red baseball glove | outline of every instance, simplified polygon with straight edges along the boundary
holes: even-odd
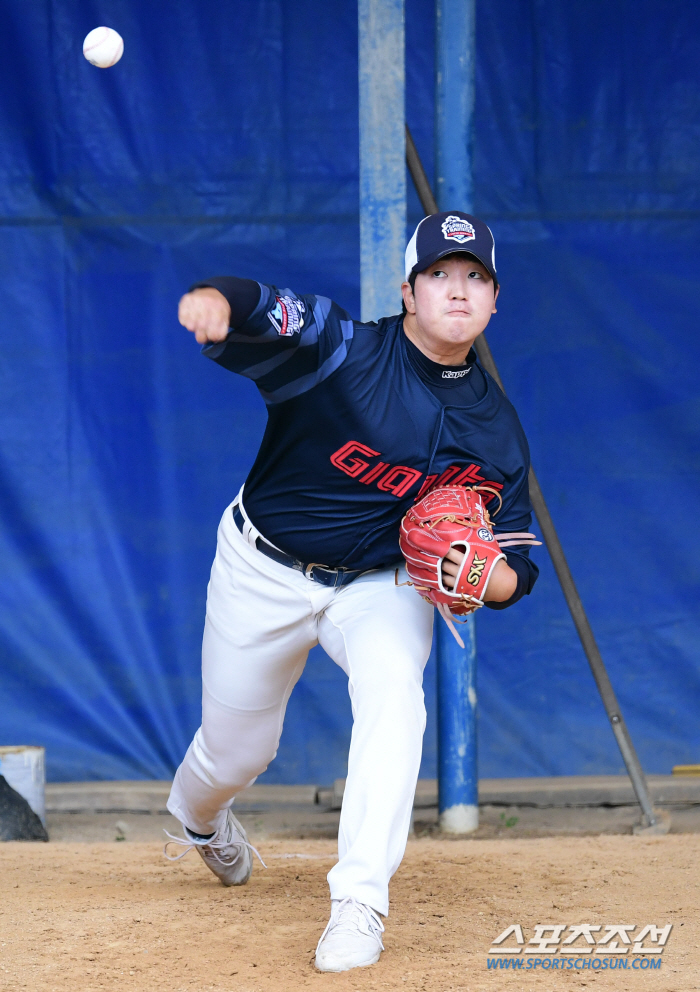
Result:
[[[495,562],[506,558],[494,535],[490,516],[482,501],[481,492],[488,492],[497,497],[501,506],[500,493],[487,486],[445,487],[434,490],[408,510],[401,523],[399,542],[410,581],[424,599],[436,606],[459,643],[463,644],[452,623],[452,615],[461,616],[467,615],[484,605],[484,597]],[[452,547],[465,553],[452,590],[443,585],[442,561]],[[534,541],[534,534],[519,534],[500,535],[506,545],[540,543]]]

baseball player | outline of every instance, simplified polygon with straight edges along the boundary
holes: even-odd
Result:
[[[409,587],[398,541],[401,518],[424,494],[444,486],[487,486],[486,499],[500,498],[494,533],[527,531],[531,518],[527,481],[530,453],[514,408],[478,362],[471,346],[495,312],[498,287],[491,230],[475,217],[456,211],[425,217],[407,245],[402,314],[362,324],[329,299],[233,277],[216,277],[196,285],[180,301],[179,319],[203,347],[203,353],[224,368],[254,380],[268,407],[268,422],[259,452],[242,490],[222,516],[208,593],[202,657],[203,720],[176,774],[167,807],[183,824],[185,853],[194,847],[225,886],[247,883],[252,869],[252,847],[231,809],[233,798],[267,768],[277,752],[287,701],[302,672],[309,650],[318,642],[347,675],[354,721],[339,832],[339,860],[328,874],[332,914],[316,950],[316,968],[333,972],[374,964],[380,957],[390,880],[402,859],[409,829],[425,723],[422,676],[431,648],[434,609]],[[486,607],[503,610],[531,591],[538,573],[526,545],[515,544],[493,566],[484,598]],[[454,547],[441,563],[443,583],[448,591],[455,583],[465,555]]]

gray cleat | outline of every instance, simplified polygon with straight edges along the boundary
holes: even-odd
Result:
[[[169,839],[164,848],[164,853],[167,859],[172,861],[179,860],[192,850],[196,849],[204,862],[225,886],[245,885],[248,881],[252,871],[252,853],[256,855],[264,867],[264,863],[258,852],[249,842],[245,830],[229,808],[224,823],[214,836],[207,840],[198,839],[184,826],[185,838],[176,837],[165,831]],[[168,855],[167,848],[171,842],[186,847],[185,851],[175,856]]]

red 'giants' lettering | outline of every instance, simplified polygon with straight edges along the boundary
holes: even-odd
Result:
[[[355,441],[349,441],[334,453],[330,458],[332,464],[351,477],[357,477],[363,470],[369,466],[369,462],[365,461],[360,458],[351,458],[350,456],[357,453],[370,457],[378,456],[380,452],[374,450],[365,445]]]
[[[392,493],[396,498],[403,498],[415,484],[421,479],[423,474],[420,470],[402,465],[393,466],[381,460],[372,465],[371,460],[380,456],[381,453],[362,443],[352,440],[346,443],[330,456],[331,463],[347,475],[365,485],[375,483],[380,491]],[[483,482],[499,490],[503,489],[503,484],[486,480],[479,472],[480,466],[473,463],[466,467],[451,464],[441,475],[431,474],[426,477],[415,499],[421,498],[428,492],[438,487],[461,485],[468,486]],[[484,502],[487,503],[494,498],[491,494],[484,494]]]
[[[331,463],[352,478],[358,478],[366,469],[370,469],[358,481],[366,485],[376,482],[378,489],[385,492],[390,492],[398,498],[402,498],[421,477],[423,473],[419,470],[405,466],[391,466],[386,462],[380,461],[371,467],[368,458],[378,457],[381,453],[355,440],[348,442],[330,456]]]
[[[422,474],[419,470],[410,468],[403,466],[395,466],[385,475],[381,479],[378,483],[378,489],[385,491],[392,492],[395,496],[400,498],[404,496],[415,482],[421,478]]]

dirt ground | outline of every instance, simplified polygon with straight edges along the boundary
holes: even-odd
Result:
[[[329,910],[325,876],[335,859],[335,844],[327,840],[276,840],[260,844],[268,869],[256,864],[251,882],[246,887],[224,889],[193,852],[182,862],[167,864],[157,843],[7,843],[0,845],[0,989],[83,992],[94,990],[262,992],[309,990],[394,990],[520,992],[581,988],[675,992],[700,989],[699,836],[671,835],[657,838],[616,836],[491,840],[411,840],[403,863],[392,883],[392,910],[386,922],[385,952],[377,966],[339,975],[318,975],[310,962]],[[526,941],[533,937],[535,924],[674,924],[658,970],[534,970],[530,971],[488,970],[487,959],[492,940],[512,923],[521,923]]]

